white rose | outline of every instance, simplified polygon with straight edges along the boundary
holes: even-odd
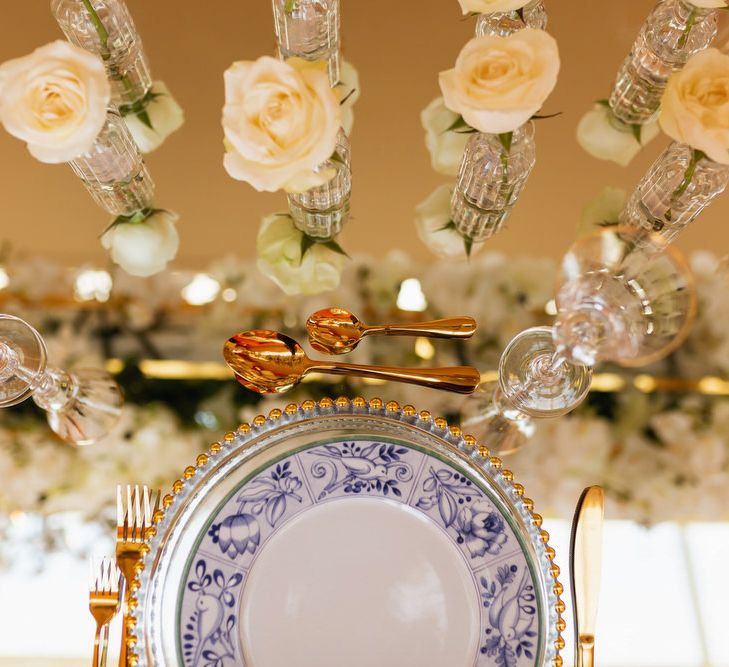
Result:
[[[418,237],[436,256],[445,257],[466,256],[466,250],[464,239],[456,229],[449,225],[451,218],[450,202],[453,188],[446,183],[436,188],[429,197],[418,205],[415,210],[415,223]],[[484,244],[474,244],[472,250],[476,250]]]
[[[341,99],[347,98],[341,105],[341,126],[345,133],[349,136],[353,127],[354,119],[354,113],[353,109],[354,105],[360,96],[360,83],[357,69],[350,63],[343,60],[340,67],[340,81],[337,88]]]
[[[103,62],[99,57],[65,41],[57,40],[37,49],[27,56],[5,62],[0,67],[0,121],[10,134],[26,142],[30,153],[38,160],[49,163],[59,163],[69,161],[90,150],[106,121],[107,106],[111,97],[111,92]]]
[[[608,224],[617,224],[618,221],[627,201],[627,193],[622,189],[608,186],[603,189],[598,196],[582,209],[580,223],[578,227],[578,234],[583,235],[589,234],[602,227]]]
[[[150,153],[160,146],[168,136],[181,127],[184,122],[184,112],[162,81],[156,81],[150,91],[151,97],[141,113],[131,113],[123,115],[125,122],[141,152]]]
[[[711,160],[729,165],[729,55],[722,54],[718,49],[711,48],[693,55],[684,67],[670,76],[662,98],[659,122],[663,131],[673,139],[705,153]]]
[[[430,154],[432,167],[436,172],[449,176],[457,176],[467,141],[470,135],[464,132],[447,131],[457,119],[459,115],[447,109],[441,96],[431,102],[421,113],[421,123],[426,132],[425,144]]]
[[[529,3],[532,0],[458,0],[464,15],[472,12],[484,14],[498,12],[508,12],[520,9]]]
[[[263,219],[257,237],[258,266],[260,271],[270,278],[288,295],[306,294],[311,295],[335,289],[339,286],[341,273],[347,258],[321,243],[314,243],[301,258],[303,233],[295,227],[290,217],[286,215],[271,214]]]
[[[248,182],[258,191],[275,191],[282,188],[290,192],[299,192],[325,183],[333,177],[334,170],[313,171],[333,154],[341,121],[340,101],[330,87],[327,74],[317,65],[292,58],[285,63],[275,58],[264,56],[253,62],[235,62],[225,73],[225,102],[222,121],[228,151],[225,155],[224,166],[233,178]]]
[[[175,224],[178,219],[177,214],[162,210],[156,210],[152,214],[140,221],[123,222],[112,227],[101,238],[102,246],[111,252],[111,259],[131,275],[146,277],[162,271],[170,260],[174,258],[179,246],[179,237]]]
[[[727,6],[726,0],[688,0],[689,4],[694,5],[695,7],[708,9],[723,8]]]
[[[579,144],[587,153],[596,158],[606,160],[610,160],[622,166],[627,166],[639,151],[658,134],[658,126],[656,121],[651,121],[641,126],[640,142],[636,138],[630,125],[624,123],[615,116],[607,105],[598,103],[582,117],[577,127],[577,140]]]
[[[538,111],[555,86],[560,65],[557,43],[547,32],[537,29],[525,28],[506,37],[488,35],[471,39],[460,52],[454,69],[439,73],[439,82],[446,106],[453,111],[462,115],[467,123],[481,132],[497,134],[513,131]]]

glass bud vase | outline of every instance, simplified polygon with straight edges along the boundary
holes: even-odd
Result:
[[[149,64],[139,35],[124,0],[51,0],[51,10],[61,29],[70,42],[100,56],[104,61],[111,84],[114,104],[119,107],[133,104],[144,97],[151,90],[152,83]]]
[[[620,224],[636,230],[640,244],[650,243],[656,234],[665,242],[670,243],[726,188],[729,183],[729,166],[714,161],[687,145],[673,142],[669,145],[664,152],[653,164],[634,190],[620,218]]]
[[[451,200],[451,218],[458,232],[465,238],[478,242],[488,239],[501,229],[523,189],[536,161],[533,122],[529,122],[513,131],[508,151],[499,135],[474,132],[468,140]]]
[[[710,44],[717,32],[717,10],[700,8],[684,0],[662,0],[651,12],[642,27],[627,57],[620,68],[609,102],[612,111],[619,120],[629,124],[644,124],[656,114],[669,76],[674,70],[680,69],[693,54],[704,49]]]
[[[69,163],[74,172],[82,181],[96,203],[114,216],[127,215],[152,205],[154,190],[154,184],[139,150],[130,133],[123,119],[115,109],[107,112],[106,122],[91,149],[73,160]]]
[[[543,0],[532,0],[520,10],[479,14],[476,25],[476,36],[490,35],[507,36],[523,28],[528,27],[542,30],[546,29],[548,17]]]
[[[280,58],[298,57],[308,61],[326,61],[331,86],[339,83],[340,73],[340,0],[272,0],[276,35]]]
[[[351,189],[351,157],[350,144],[345,132],[340,129],[333,157],[322,164],[317,170],[334,169],[334,176],[327,183],[300,193],[288,193],[289,210],[295,225],[299,230],[314,238],[329,239],[339,234],[349,214]]]

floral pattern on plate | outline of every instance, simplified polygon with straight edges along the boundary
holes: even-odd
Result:
[[[473,664],[478,667],[527,667],[535,665],[541,651],[537,634],[538,620],[534,582],[521,546],[508,522],[486,493],[460,471],[435,457],[398,441],[354,440],[323,442],[291,454],[259,471],[238,486],[207,526],[190,558],[180,603],[179,644],[185,667],[236,667],[245,664],[239,638],[237,612],[252,562],[270,537],[289,520],[320,503],[359,496],[386,498],[406,504],[432,519],[457,544],[472,573],[482,603],[480,648]]]

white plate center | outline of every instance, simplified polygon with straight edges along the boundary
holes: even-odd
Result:
[[[292,520],[273,535],[258,554],[245,584],[240,613],[240,630],[247,667],[445,667],[471,667],[476,659],[479,643],[480,595],[459,547],[436,524],[415,509],[390,500],[371,498],[349,498],[320,504]]]

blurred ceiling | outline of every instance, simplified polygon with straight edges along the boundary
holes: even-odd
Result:
[[[232,62],[274,52],[271,6],[267,0],[127,0],[151,61],[154,77],[165,81],[186,111],[186,125],[147,159],[157,186],[157,205],[179,211],[182,241],[177,266],[202,266],[230,252],[245,256],[255,253],[255,235],[261,216],[286,207],[283,194],[264,194],[229,178],[222,168],[221,108],[223,101],[222,73]],[[414,234],[412,209],[445,179],[431,171],[419,118],[420,110],[438,94],[437,72],[451,67],[462,45],[473,35],[473,19],[463,20],[457,0],[342,0],[343,55],[360,71],[362,95],[355,108],[355,124],[352,138],[354,174],[353,215],[342,242],[351,253],[381,253],[384,248],[400,248],[425,261],[429,254]],[[582,207],[607,184],[630,189],[668,141],[661,135],[627,168],[589,158],[574,140],[576,122],[593,101],[608,95],[615,73],[654,0],[619,0],[588,3],[576,0],[548,0],[549,30],[560,44],[562,68],[558,85],[543,111],[563,113],[557,118],[540,121],[537,128],[537,164],[507,229],[489,242],[491,249],[516,254],[560,256],[572,241]],[[30,157],[22,143],[0,131],[0,237],[16,247],[70,263],[106,262],[97,238],[108,222],[107,215],[95,206],[68,167],[40,164]],[[46,2],[2,2],[3,19],[0,29],[0,61],[28,53],[36,47],[61,36]],[[708,248],[722,254],[729,245],[729,195],[723,196],[683,236],[678,244],[685,250]]]

